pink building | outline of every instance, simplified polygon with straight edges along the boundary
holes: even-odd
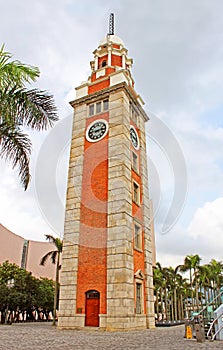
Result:
[[[44,267],[39,264],[41,259],[48,251],[55,250],[55,246],[51,243],[47,242],[42,242],[27,240],[20,236],[15,234],[0,224],[0,264],[7,260],[12,263],[14,263],[20,267],[24,268],[28,271],[32,272],[33,276],[38,277],[46,277],[51,279],[55,279],[55,269],[56,265],[52,264],[49,258]]]

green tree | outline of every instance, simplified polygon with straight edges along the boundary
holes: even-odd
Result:
[[[36,305],[41,308],[45,310],[53,310],[54,298],[55,283],[53,280],[46,278],[40,278],[38,281],[38,286],[36,298]]]
[[[10,263],[7,261],[0,265],[0,310],[4,313],[7,309],[16,311],[18,309],[22,311],[26,311],[31,310],[33,306],[42,308],[46,310],[53,310],[55,282],[46,278],[36,278],[29,272],[19,267],[15,264]],[[13,285],[11,288],[7,287],[7,282],[13,278]]]
[[[160,310],[162,313],[162,307],[163,281],[163,277],[162,268],[160,264],[160,263],[157,262],[155,267],[153,267],[153,282],[154,286],[155,304],[155,313],[157,314],[157,318],[158,317]],[[159,304],[161,304],[161,309],[159,308]]]
[[[188,318],[189,303],[189,299],[191,296],[191,290],[189,282],[188,284],[188,279],[184,278],[180,276],[178,282],[178,293],[179,297],[178,301],[180,304],[179,319],[184,319],[185,317]]]
[[[195,311],[199,311],[200,305],[203,309],[202,314],[208,318],[213,317],[212,312],[205,307],[209,304],[216,308],[222,303],[222,296],[219,295],[221,292],[223,284],[223,265],[222,261],[211,260],[208,264],[200,265],[201,257],[197,254],[193,255],[187,255],[184,260],[184,265],[179,265],[175,268],[171,267],[162,267],[159,262],[153,269],[154,292],[156,297],[155,305],[155,309],[157,313],[162,311],[166,315],[166,318],[171,320],[182,319],[185,317],[190,317],[191,310]],[[179,272],[185,272],[189,270],[189,278],[184,278]],[[162,309],[164,303],[165,305],[164,312]],[[191,300],[192,302],[192,309],[191,306]]]
[[[220,292],[220,287],[222,286],[223,282],[223,264],[221,261],[217,261],[214,259],[212,259],[207,266],[209,270],[209,274],[211,283],[211,287],[213,291],[213,297],[215,298]],[[216,301],[216,308],[218,305],[221,301],[220,297],[218,301]]]
[[[171,267],[167,268],[165,268],[166,274],[165,274],[167,279],[170,293],[169,292],[170,296],[172,315],[172,319],[177,320],[180,318],[179,306],[180,296],[179,291],[179,287],[183,280],[182,276],[179,273],[179,266],[178,266],[175,268]]]
[[[30,309],[34,305],[36,305],[36,297],[38,289],[38,280],[29,272],[21,268],[14,264],[10,263],[7,261],[0,265],[0,308],[3,313],[7,310],[15,310],[19,308],[21,310],[26,310]],[[7,286],[7,282],[13,279],[13,286],[9,287]]]
[[[188,295],[190,295],[190,290],[188,282],[187,284],[187,279],[183,278],[179,272],[180,266],[175,267],[177,268],[169,267],[162,267],[160,263],[156,263],[156,267],[153,268],[154,293],[156,298],[155,301],[155,312],[158,314],[160,311],[162,314],[162,318],[168,320],[176,320],[183,319],[186,314],[187,305],[186,304],[188,300]]]
[[[162,267],[163,283],[164,296],[165,310],[165,319],[168,320],[170,319],[170,286],[169,273],[168,268],[164,267],[163,269]]]
[[[169,319],[168,310],[168,283],[168,279],[167,268],[163,268],[159,262],[157,262],[155,267],[153,269],[153,273],[154,293],[156,298],[155,305],[155,311],[158,317],[160,312],[162,315],[162,319]]]
[[[193,255],[187,255],[184,260],[184,264],[180,266],[180,271],[183,272],[189,271],[189,275],[191,288],[191,291],[193,291],[193,278],[194,276],[195,286],[195,290],[196,306],[196,310],[198,310],[199,304],[198,289],[197,280],[198,266],[200,265],[201,257],[197,254]],[[193,312],[195,308],[194,301],[194,297],[192,297],[192,300]]]
[[[56,311],[58,298],[59,286],[59,277],[60,263],[60,259],[62,251],[63,241],[58,238],[56,238],[51,235],[45,235],[47,240],[55,245],[56,249],[49,252],[43,256],[40,262],[41,265],[44,265],[48,258],[50,258],[53,264],[56,264],[56,273],[55,286],[54,299],[53,318],[53,325],[55,325],[56,319]]]
[[[23,130],[29,128],[40,131],[52,127],[54,122],[58,120],[56,109],[54,102],[53,97],[46,92],[38,89],[28,89],[26,85],[37,80],[40,74],[39,68],[27,65],[20,62],[11,60],[12,56],[9,52],[4,51],[4,45],[0,49],[0,157],[5,159],[11,161],[13,168],[17,168],[22,186],[26,190],[30,180],[30,174],[29,165],[31,150],[31,142],[28,136]]]
[[[197,281],[200,289],[200,293],[202,293],[203,294],[204,304],[207,305],[211,299],[211,273],[210,268],[207,263],[206,265],[202,265],[198,266],[197,277]]]

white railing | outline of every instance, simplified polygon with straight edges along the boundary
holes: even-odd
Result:
[[[210,335],[212,328],[217,320],[221,317],[223,316],[223,312],[215,318],[211,323],[209,329],[207,333],[207,337]],[[223,326],[213,335],[212,339],[213,341],[215,337],[223,327]]]
[[[213,336],[211,340],[213,341],[218,333],[223,329],[223,324],[215,333]],[[221,317],[223,314],[223,312],[222,314]]]
[[[223,290],[216,296],[214,297],[216,298],[214,298],[200,311],[198,313],[196,316],[197,316],[203,313],[208,307],[209,306],[212,304],[213,304],[214,301],[222,295],[223,295]],[[195,320],[194,319],[194,316],[192,316],[191,321]]]

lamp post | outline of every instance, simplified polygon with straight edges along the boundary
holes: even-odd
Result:
[[[11,279],[9,279],[6,283],[7,288],[9,289],[13,288],[15,283],[13,282],[15,282],[13,278]],[[9,302],[9,298],[7,298],[7,305],[5,315],[5,324],[7,324],[7,320],[8,314],[9,304],[8,306]]]

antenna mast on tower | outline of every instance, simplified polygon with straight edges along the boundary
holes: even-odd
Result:
[[[111,13],[109,17],[109,33],[107,34],[111,35],[114,35],[114,13]]]

